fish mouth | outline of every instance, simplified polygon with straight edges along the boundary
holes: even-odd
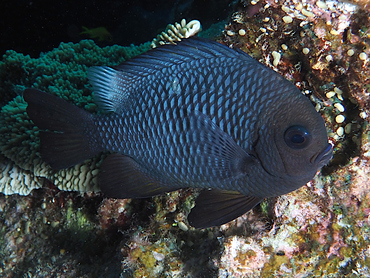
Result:
[[[320,168],[327,164],[333,156],[333,149],[331,144],[329,142],[326,147],[315,156],[314,155],[311,159],[311,163],[316,164],[318,164]]]

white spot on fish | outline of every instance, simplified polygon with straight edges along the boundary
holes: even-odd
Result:
[[[180,94],[181,90],[181,88],[179,80],[176,76],[173,81],[172,80],[169,92],[171,94]]]

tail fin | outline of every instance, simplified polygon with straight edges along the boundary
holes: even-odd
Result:
[[[34,89],[25,89],[23,96],[28,105],[26,110],[28,115],[31,119],[40,129],[40,139],[41,143],[40,150],[42,158],[55,170],[71,167],[85,160],[94,156],[100,152],[100,151],[90,138],[94,132],[89,132],[88,128],[94,126],[94,116],[86,111],[60,98],[44,92]]]

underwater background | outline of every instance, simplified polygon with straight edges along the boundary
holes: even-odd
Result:
[[[65,1],[58,3],[43,1],[19,1],[2,4],[1,14],[0,79],[0,277],[370,277],[370,180],[370,132],[369,128],[370,64],[370,4],[366,1],[109,1]],[[198,19],[204,29],[199,35],[242,50],[273,69],[295,84],[312,102],[325,120],[334,152],[333,160],[307,185],[287,195],[268,199],[248,213],[221,227],[198,230],[189,226],[185,218],[194,204],[192,190],[181,190],[153,198],[118,200],[104,198],[95,182],[101,156],[67,170],[53,171],[40,159],[38,131],[27,117],[22,92],[26,87],[34,87],[62,97],[91,112],[96,112],[85,70],[92,65],[116,65],[150,49],[152,40],[170,24]]]

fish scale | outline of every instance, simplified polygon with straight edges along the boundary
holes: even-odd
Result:
[[[166,45],[130,60],[115,68],[104,66],[88,69],[88,77],[93,87],[96,102],[101,110],[100,115],[93,115],[65,101],[34,89],[24,91],[24,97],[28,104],[27,113],[40,129],[41,155],[54,169],[70,167],[102,152],[108,153],[100,168],[98,178],[102,190],[108,197],[121,198],[148,197],[181,188],[193,187],[202,189],[189,216],[189,223],[200,228],[223,224],[239,216],[252,208],[264,198],[288,193],[300,187],[313,178],[317,171],[328,162],[332,155],[323,120],[310,102],[295,86],[273,71],[262,65],[240,50],[234,50],[215,42],[201,39],[186,39],[175,45]]]
[[[223,91],[218,94],[212,94],[204,92],[203,94],[196,94],[189,92],[184,95],[172,95],[156,104],[157,110],[152,111],[144,117],[146,107],[146,103],[150,102],[148,98],[156,98],[158,89],[151,90],[152,94],[142,94],[137,103],[138,108],[134,108],[121,117],[128,119],[127,126],[117,125],[120,129],[115,133],[108,133],[98,129],[98,134],[104,134],[108,137],[101,137],[102,147],[106,150],[123,153],[135,158],[145,167],[150,168],[155,167],[156,172],[174,173],[171,179],[171,185],[179,186],[185,183],[193,183],[197,180],[204,180],[204,177],[211,175],[211,171],[200,157],[196,157],[197,149],[193,146],[190,147],[190,153],[184,153],[183,161],[182,165],[170,163],[177,158],[169,155],[167,163],[163,163],[163,150],[170,146],[166,144],[167,137],[175,138],[174,143],[178,146],[183,147],[185,143],[190,141],[189,139],[181,140],[181,136],[186,137],[186,130],[190,130],[190,126],[183,126],[181,118],[176,118],[177,114],[172,114],[173,121],[168,117],[164,111],[170,111],[174,112],[175,107],[171,107],[172,99],[175,99],[176,107],[190,107],[197,103],[201,112],[207,115],[215,115],[211,119],[216,121],[225,120],[225,122],[237,121],[238,116],[230,107],[237,102],[231,98],[231,93],[228,93],[226,97]],[[137,139],[140,135],[138,126],[148,126],[152,127],[146,131],[146,136],[142,136],[140,141]],[[247,129],[239,128],[234,123],[235,132],[247,133],[251,126]],[[121,142],[119,149],[113,149],[109,142]],[[110,119],[99,125],[103,127],[112,124]],[[220,187],[232,186],[225,181]],[[222,106],[216,108],[218,99],[220,99]],[[232,126],[225,124],[224,129],[231,134],[227,129]],[[233,190],[240,190],[239,185],[234,185]],[[249,109],[246,104],[244,110],[239,112],[242,113]],[[174,176],[182,173],[178,178],[174,180]],[[219,115],[213,113],[217,110],[221,112]],[[161,94],[163,99],[163,94],[168,96],[167,92]],[[136,138],[134,141],[129,135]],[[199,184],[199,188],[205,184]],[[190,169],[189,165],[195,166]],[[113,134],[118,137],[112,137]],[[203,97],[204,101],[200,102]],[[150,148],[151,152],[147,151]]]

